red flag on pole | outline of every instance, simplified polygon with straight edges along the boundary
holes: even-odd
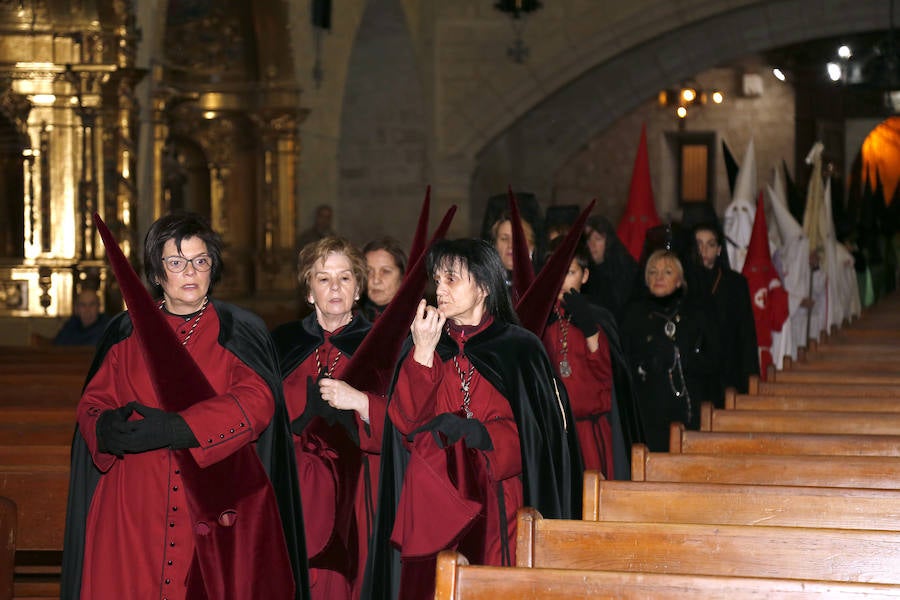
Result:
[[[772,334],[781,331],[789,315],[789,306],[788,295],[772,262],[768,244],[768,236],[762,192],[759,192],[754,223],[747,254],[742,273],[747,280],[751,298],[760,357],[760,368],[761,378],[765,380],[768,365],[773,364],[770,348],[773,340]]]
[[[622,218],[618,225],[616,233],[629,252],[636,260],[640,260],[645,236],[648,229],[661,224],[655,205],[650,175],[646,136],[646,125],[643,124],[637,153],[635,159],[629,191],[628,203]]]

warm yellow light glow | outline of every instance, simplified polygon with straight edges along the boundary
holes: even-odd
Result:
[[[679,106],[676,110],[676,114],[679,118],[684,119],[687,115],[687,110],[684,106]]]
[[[216,113],[213,111],[205,111],[203,114],[203,118],[209,120],[213,119],[216,117]]]
[[[786,76],[784,72],[779,68],[775,67],[777,68],[773,68],[773,74],[778,80],[783,82],[786,81]]]
[[[681,92],[682,99],[686,102],[692,102],[696,99],[697,93],[695,89],[689,88],[684,88]]]
[[[127,151],[123,151],[122,158],[122,175],[123,179],[127,179],[130,177],[129,152]]]
[[[724,95],[722,92],[717,91],[713,92],[712,97],[713,102],[717,104],[721,104],[724,100]]]
[[[658,94],[658,102],[659,106],[663,107],[668,104],[668,94],[666,90],[661,90]]]
[[[56,99],[56,96],[52,94],[35,94],[31,96],[31,100],[34,105],[41,106],[48,106],[53,105]]]

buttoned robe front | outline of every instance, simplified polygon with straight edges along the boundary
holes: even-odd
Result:
[[[172,451],[166,448],[116,458],[97,449],[96,422],[102,412],[136,401],[154,408],[162,408],[153,387],[138,337],[134,334],[112,347],[86,386],[77,410],[78,425],[96,466],[102,473],[88,511],[80,598],[89,599],[121,598],[178,600],[186,596],[186,579],[194,551],[194,529],[187,507],[180,471]],[[257,373],[218,343],[219,318],[211,303],[185,346],[219,395],[195,404],[180,413],[200,444],[189,451],[200,467],[210,466],[255,440],[268,425],[275,409],[272,390]],[[177,316],[166,315],[178,338],[183,340],[192,324]]]

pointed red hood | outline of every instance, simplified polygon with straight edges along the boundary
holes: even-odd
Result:
[[[377,320],[348,363],[344,380],[357,389],[373,393],[383,394],[387,392],[403,342],[407,335],[418,304],[424,293],[427,276],[425,268],[426,246],[409,268],[397,293]],[[428,246],[443,238],[449,228],[457,208],[454,204],[447,212],[435,231]]]
[[[788,296],[782,285],[780,278],[771,260],[768,243],[768,234],[762,192],[758,196],[755,218],[746,258],[742,272],[748,283],[753,311],[758,344],[760,351],[760,375],[764,380],[768,364],[772,364],[772,358],[769,350],[773,341],[772,334],[781,331],[789,314]]]
[[[655,205],[650,174],[646,135],[646,125],[643,124],[638,149],[635,159],[629,191],[628,203],[616,232],[618,236],[631,255],[638,261],[640,257],[646,232],[650,228],[661,224]]]
[[[531,286],[535,279],[535,275],[520,212],[518,206],[518,201],[510,185],[508,189],[508,198],[513,244],[512,298],[515,303],[522,298],[527,289]]]
[[[583,234],[586,221],[597,202],[594,198],[572,224],[564,240],[556,249],[527,290],[516,304],[515,309],[522,326],[541,337],[554,304],[565,279],[566,274],[574,256],[578,241]]]
[[[430,207],[430,198],[431,186],[427,185],[426,192],[413,240],[410,249],[408,257],[408,265],[413,265],[419,257],[426,249],[426,245]]]

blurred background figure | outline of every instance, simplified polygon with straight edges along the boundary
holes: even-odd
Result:
[[[297,246],[300,250],[308,243],[317,241],[329,235],[333,235],[333,208],[327,204],[320,204],[315,210],[313,220],[313,225],[300,233],[297,239]]]
[[[367,265],[367,273],[366,290],[360,302],[360,309],[369,321],[373,321],[381,314],[398,291],[407,267],[407,256],[395,238],[385,237],[380,239],[368,242],[363,248],[362,252]]]
[[[610,311],[619,323],[623,319],[627,302],[632,296],[635,287],[639,285],[637,263],[619,239],[612,224],[604,216],[594,216],[589,219],[585,228],[585,238],[590,257],[589,277],[582,290],[592,302]]]
[[[66,346],[92,346],[96,345],[103,333],[109,321],[108,315],[100,312],[100,298],[93,289],[85,289],[78,294],[75,304],[74,313],[64,324],[53,340],[53,345]]]

